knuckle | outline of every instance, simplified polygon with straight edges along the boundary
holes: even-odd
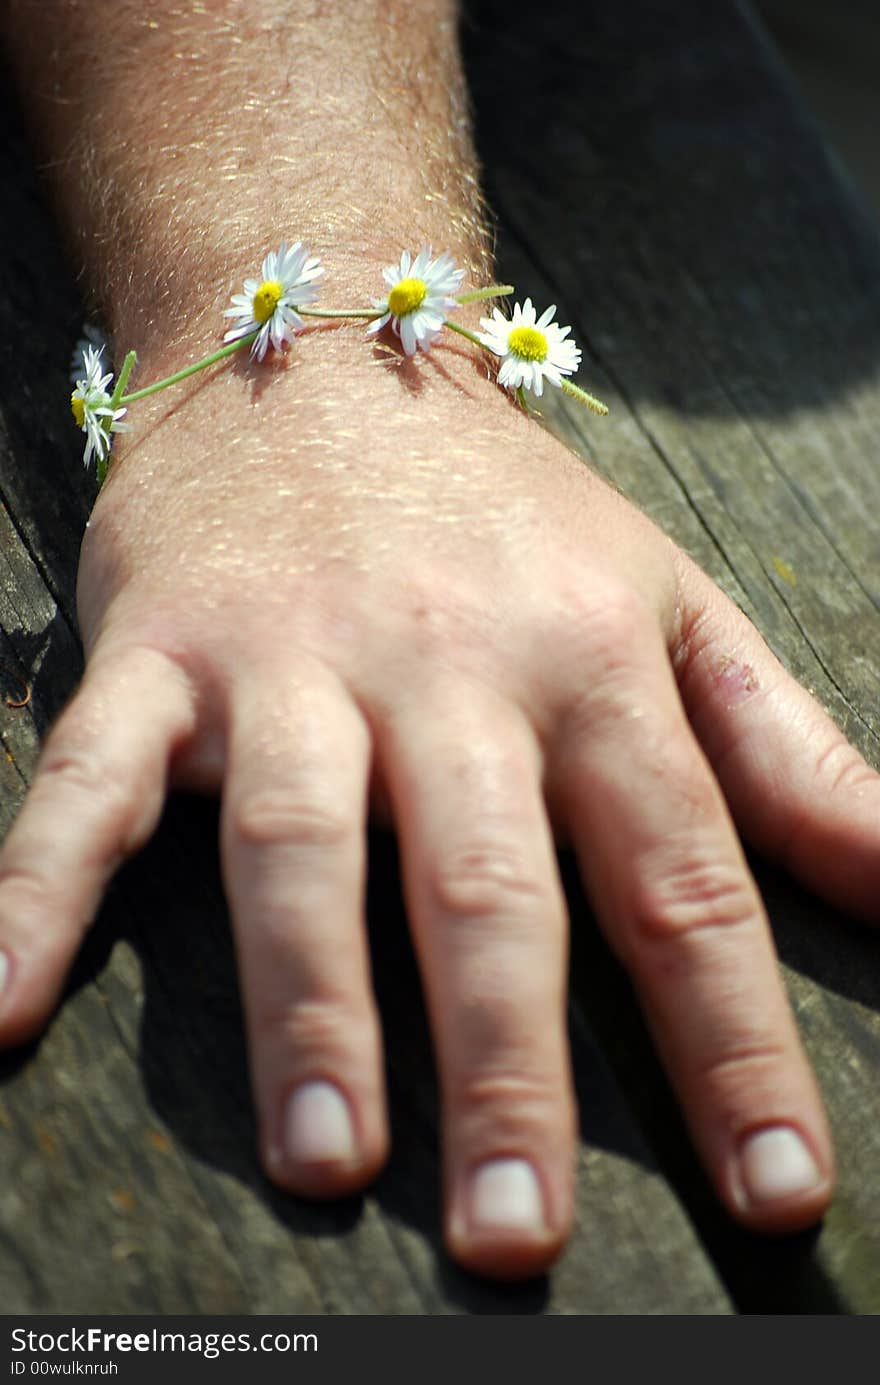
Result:
[[[251,1027],[253,1039],[259,1048],[271,1047],[294,1052],[302,1059],[364,1050],[369,1025],[361,1007],[351,997],[343,995],[327,995],[321,997],[293,998],[281,1005],[262,1009],[254,1016]]]
[[[535,1072],[531,1074],[509,1068],[493,1070],[482,1069],[463,1073],[455,1085],[454,1096],[462,1105],[481,1108],[500,1108],[517,1107],[521,1110],[530,1107],[545,1107],[553,1084],[548,1073]]]
[[[285,844],[310,848],[334,849],[343,846],[353,835],[352,819],[339,807],[284,791],[258,790],[244,796],[234,806],[232,814],[232,830],[234,835],[247,845],[262,846]]]
[[[428,888],[431,905],[438,912],[451,918],[487,918],[495,916],[521,915],[546,902],[546,893],[518,850],[496,843],[475,844],[450,853],[436,863],[428,878]]]
[[[515,1143],[526,1132],[540,1133],[552,1129],[558,1132],[570,1129],[574,1121],[573,1100],[561,1072],[537,1071],[529,1074],[500,1069],[495,1071],[478,1070],[464,1073],[446,1084],[446,1095],[459,1120],[471,1126],[471,1136],[479,1143],[489,1140],[502,1145],[508,1138]]]
[[[49,744],[39,770],[43,785],[60,783],[66,788],[87,797],[122,795],[120,782],[112,767],[101,760],[94,750],[69,746],[56,748]]]
[[[601,607],[591,606],[567,638],[567,648],[575,651],[574,679],[569,682],[564,710],[564,743],[571,744],[594,735],[597,727],[633,723],[634,713],[639,716],[638,731],[643,736],[648,733],[651,723],[651,704],[645,705],[636,690],[642,687],[646,645],[657,639],[656,624],[637,596],[628,592],[623,596],[617,596]],[[589,678],[584,678],[584,667],[589,670]]]
[[[421,573],[412,575],[392,614],[405,641],[427,665],[441,666],[479,658],[485,647],[485,616],[479,594],[465,570],[431,560],[430,555],[423,555]]]
[[[50,947],[59,939],[81,939],[88,931],[91,921],[91,914],[71,912],[63,881],[59,881],[56,872],[44,874],[39,866],[19,861],[0,862],[0,921],[4,926],[12,925],[19,939],[27,938],[40,948],[48,942]],[[45,1014],[37,1000],[34,1014],[42,1020]]]
[[[816,760],[816,778],[827,795],[847,794],[878,782],[878,775],[865,761],[856,749],[841,736],[835,735],[831,742],[823,748]]]
[[[367,1005],[358,997],[341,994],[328,994],[321,997],[298,997],[255,1012],[248,1024],[249,1043],[260,1065],[286,1072],[297,1081],[309,1073],[352,1071],[352,1064],[361,1071],[381,1061],[376,1024]]]
[[[572,617],[576,624],[576,636],[580,643],[589,650],[596,666],[614,668],[619,664],[621,657],[639,641],[650,618],[642,600],[634,589],[622,582],[609,582],[604,580],[601,591],[601,601],[597,601],[595,592],[591,589],[585,592],[573,604]]]
[[[11,900],[16,900],[21,907],[39,903],[46,896],[48,881],[31,866],[12,861],[7,863],[0,862],[0,898],[4,899],[7,909]]]
[[[680,611],[677,628],[670,649],[670,659],[680,686],[686,687],[693,670],[704,659],[712,656],[712,650],[725,648],[728,643],[720,609],[714,602],[690,604]]]
[[[31,797],[35,803],[51,799],[76,799],[103,823],[109,824],[107,839],[119,844],[119,848],[126,856],[143,844],[159,811],[161,795],[145,786],[135,787],[126,767],[103,757],[93,749],[65,745],[55,749],[50,744],[39,767]]]
[[[756,913],[756,902],[748,879],[735,862],[711,859],[700,853],[686,854],[675,862],[665,862],[662,869],[646,872],[635,882],[630,895],[628,913],[628,928],[633,946],[679,940],[706,930],[730,928],[753,921]]]
[[[791,1090],[791,1051],[784,1041],[771,1034],[741,1033],[730,1035],[711,1053],[697,1052],[694,1056],[694,1068],[688,1079],[695,1090],[699,1090],[703,1103],[712,1107],[723,1123],[733,1127],[742,1120],[744,1113],[773,1109],[779,1105],[780,1095]]]

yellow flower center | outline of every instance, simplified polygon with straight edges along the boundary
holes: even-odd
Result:
[[[276,280],[262,282],[253,297],[253,317],[261,326],[269,321],[273,315],[283,294],[284,290],[282,283]]]
[[[71,396],[71,408],[73,416],[78,427],[82,428],[85,418],[85,402],[75,391]]]
[[[528,326],[520,326],[511,331],[508,338],[508,348],[512,354],[523,360],[530,362],[542,362],[546,359],[548,352],[548,344],[547,339],[543,332],[534,327]]]
[[[428,293],[428,287],[424,281],[414,278],[404,278],[396,285],[391,290],[388,297],[388,307],[392,314],[398,318],[405,316],[417,310],[422,304]]]

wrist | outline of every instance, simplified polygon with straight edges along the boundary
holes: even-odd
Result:
[[[131,431],[114,438],[110,478],[121,469],[140,468],[143,455],[161,453],[163,471],[172,476],[178,467],[193,477],[210,469],[246,465],[278,440],[298,452],[303,438],[320,439],[328,454],[337,443],[352,451],[355,439],[368,433],[385,440],[389,452],[408,450],[421,429],[443,441],[455,426],[459,409],[472,418],[479,414],[488,427],[505,427],[515,412],[509,393],[498,388],[493,362],[486,352],[446,329],[429,352],[406,358],[390,329],[369,337],[363,321],[312,323],[280,353],[270,351],[262,362],[252,360],[248,347],[173,386],[132,403],[127,418]],[[189,362],[176,344],[147,353],[130,380],[129,394]],[[233,456],[223,444],[229,436],[237,440]],[[462,310],[461,317],[479,311],[479,303]]]
[[[146,305],[136,302],[134,285],[126,284],[114,298],[105,320],[113,345],[113,368],[119,370],[128,351],[136,351],[138,365],[127,394],[189,367],[219,350],[227,341],[234,345],[229,329],[245,330],[247,313],[236,312],[232,323],[227,313],[233,295],[240,296],[244,281],[261,279],[261,266],[270,244],[249,245],[247,258],[228,256],[202,263],[198,278],[180,285],[181,295],[172,301],[170,293],[155,297]],[[295,341],[285,351],[289,365],[303,347],[309,350],[318,342],[340,348],[342,365],[349,356],[343,348],[359,341],[369,354],[371,344],[392,348],[391,331],[374,338],[367,330],[381,312],[376,306],[389,292],[382,271],[398,264],[404,247],[414,256],[427,242],[390,242],[386,250],[355,254],[304,242],[304,250],[321,261],[316,295],[304,294],[301,308],[294,293],[290,300],[300,321]],[[464,245],[449,252],[456,266],[465,273],[459,290],[463,296],[488,286],[483,254]],[[449,318],[457,327],[476,333],[487,306],[485,301],[463,303],[450,310]],[[433,244],[435,257],[450,248],[442,229]],[[245,346],[228,364],[239,372],[250,348]],[[444,342],[459,349],[466,343],[444,328]],[[283,236],[289,248],[299,238],[289,229]],[[277,249],[281,236],[276,236],[270,247]],[[357,351],[351,351],[351,364],[356,365]],[[482,355],[474,343],[470,349]]]

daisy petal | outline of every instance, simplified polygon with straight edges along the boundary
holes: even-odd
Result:
[[[408,357],[414,355],[417,349],[417,341],[411,314],[400,319],[400,323],[399,327],[401,343],[405,353]]]

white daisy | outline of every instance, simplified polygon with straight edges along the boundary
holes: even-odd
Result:
[[[523,386],[541,397],[545,379],[557,387],[562,385],[562,376],[574,373],[580,364],[581,351],[573,341],[566,339],[571,330],[551,321],[556,311],[555,305],[550,306],[538,320],[530,298],[514,306],[512,318],[506,319],[496,307],[491,318],[481,318],[481,325],[485,330],[479,337],[486,348],[502,359],[498,374],[498,383],[514,392]]]
[[[77,383],[71,397],[71,409],[77,425],[86,436],[86,444],[83,457],[84,464],[88,469],[93,455],[97,456],[99,463],[103,463],[109,454],[111,442],[110,433],[128,431],[129,425],[120,422],[127,412],[127,408],[111,409],[111,396],[107,388],[112,380],[112,372],[102,373],[101,350],[88,345],[83,352],[83,365],[86,373]]]
[[[232,296],[232,306],[223,311],[225,316],[239,319],[238,323],[225,334],[224,341],[231,342],[260,329],[251,349],[252,356],[260,361],[264,358],[270,342],[277,351],[306,325],[295,309],[312,305],[316,301],[319,289],[316,281],[325,274],[320,262],[298,242],[289,247],[283,241],[277,252],[270,252],[263,260],[260,279],[252,278],[244,280],[244,292]]]
[[[408,251],[403,252],[398,266],[389,266],[382,271],[389,291],[386,298],[374,300],[374,305],[382,315],[367,328],[369,333],[379,332],[390,320],[394,331],[399,336],[405,354],[412,357],[418,349],[427,351],[441,332],[445,317],[459,305],[455,296],[460,287],[466,271],[457,268],[449,254],[445,252],[436,259],[431,260],[432,248],[426,245],[413,261]]]

